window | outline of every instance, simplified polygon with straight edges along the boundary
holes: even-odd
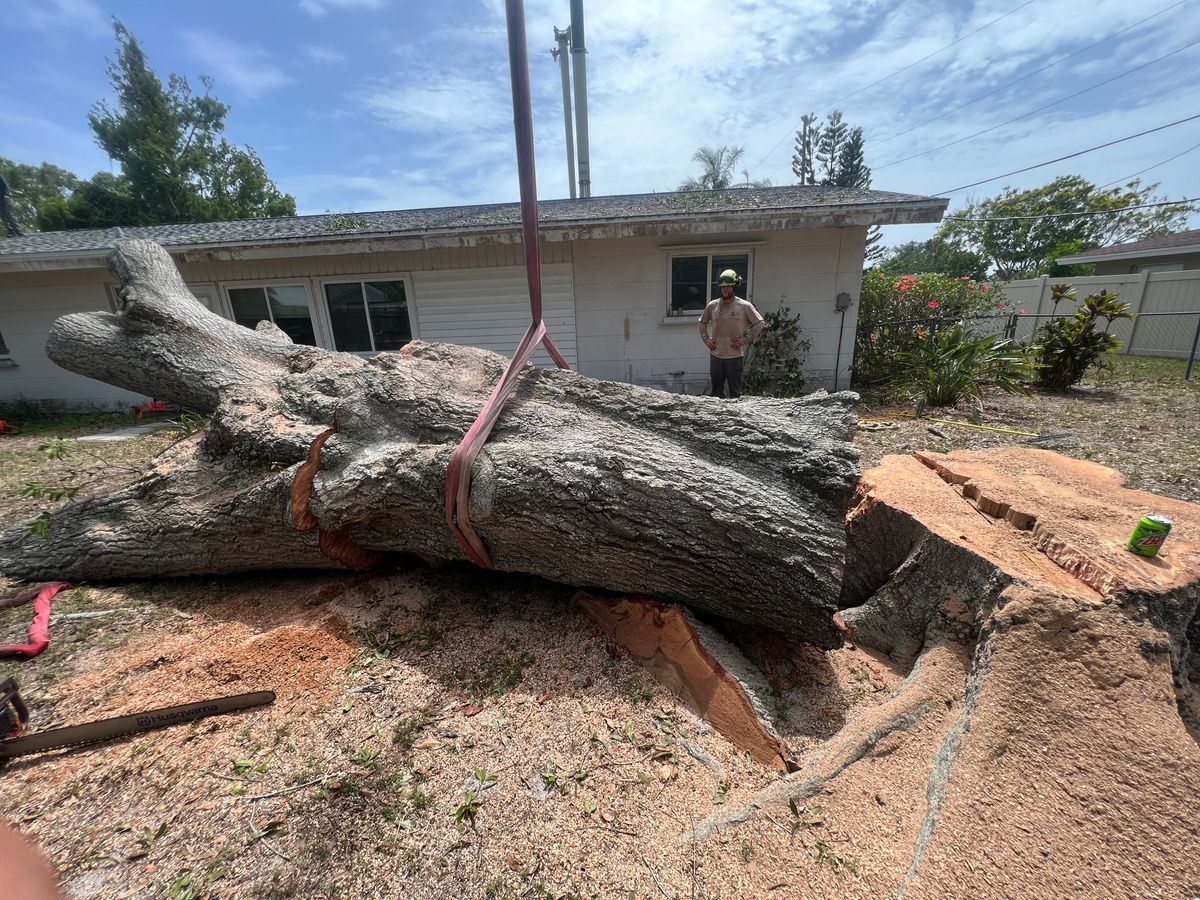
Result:
[[[703,254],[673,254],[670,258],[670,275],[668,316],[694,312],[701,313],[709,301],[720,295],[716,279],[723,270],[732,268],[742,276],[744,282],[736,289],[739,296],[749,296],[751,257],[749,253],[717,253]]]
[[[398,350],[412,340],[405,281],[391,280],[363,282],[327,283],[324,287],[336,350],[348,352],[366,352]]]
[[[239,324],[252,329],[261,321],[271,321],[287,334],[297,344],[316,345],[315,333],[309,307],[307,290],[301,285],[274,285],[261,287],[240,287],[227,289],[235,321]]]
[[[1131,270],[1133,274],[1164,272],[1179,271],[1183,270],[1183,262],[1176,262],[1174,263],[1142,264],[1132,266]]]

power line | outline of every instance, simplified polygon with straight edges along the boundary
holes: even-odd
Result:
[[[1047,161],[961,186],[951,189],[936,192],[935,197],[955,192],[984,184],[1014,175],[1019,174],[1099,150],[1191,121],[1200,119],[1200,113],[1150,129]]]
[[[922,58],[894,71],[871,83],[826,105],[825,109],[832,109],[845,100],[858,95],[882,83],[887,80],[912,68],[955,46],[1030,5],[1037,0],[1027,0],[1025,2],[981,26],[975,30],[943,46]],[[768,152],[750,171],[754,172],[766,162],[783,143],[800,127],[800,121],[793,128],[771,148]]]
[[[943,217],[943,221],[979,222],[988,222],[1051,219],[1115,214],[1129,210],[1150,208],[1181,204],[1188,204],[1200,202],[1200,198],[1191,198],[1175,201],[1167,201],[1121,207],[1113,209],[1071,213],[994,217],[977,217],[947,216]]]
[[[1180,0],[1107,36],[1011,81],[1007,82],[992,90],[973,98],[934,117],[895,133],[885,138],[867,143],[866,148],[873,148],[937,121],[1030,78],[1094,48],[1163,14],[1184,4],[1188,0]]]
[[[926,156],[986,134],[1065,102],[1120,79],[1200,44],[1200,38],[1182,47],[1071,94],[987,128],[930,149],[918,152],[872,168],[876,172],[910,160]]]
[[[1187,149],[1166,159],[1145,168],[1125,177],[1101,186],[1100,190],[1110,187],[1114,185],[1127,183],[1138,176],[1181,157],[1199,148],[1200,148],[1200,142]]]

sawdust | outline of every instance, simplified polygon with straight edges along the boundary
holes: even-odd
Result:
[[[775,781],[776,774],[753,762],[650,679],[569,603],[569,590],[533,579],[420,569],[372,579],[264,577],[174,584],[170,605],[147,617],[129,643],[104,654],[82,645],[59,664],[68,671],[45,689],[36,724],[45,727],[233,692],[272,688],[280,695],[275,706],[141,736],[133,741],[11,764],[0,814],[43,846],[72,898],[161,897],[178,878],[193,878],[197,897],[324,897],[599,896],[661,896],[656,880],[681,895],[736,896],[732,886],[755,881],[756,851],[741,844],[698,860],[671,840],[680,828]],[[792,713],[779,724],[788,741],[805,748],[887,695],[886,685],[864,688],[866,666],[881,680],[890,670],[853,647],[830,654],[806,650],[777,668],[788,673],[778,702]],[[140,592],[91,588],[91,606],[127,609]],[[454,820],[472,788],[482,798],[472,826]],[[803,867],[810,851],[793,849]],[[830,871],[835,883],[854,876]],[[829,710],[834,724],[818,725]]]
[[[568,601],[573,590],[534,579],[463,569],[405,568],[385,576],[269,575],[86,588],[55,605],[62,612],[112,610],[101,618],[60,622],[46,656],[12,669],[33,698],[36,729],[230,693],[270,688],[280,696],[275,705],[83,751],[17,761],[3,772],[0,816],[43,846],[70,898],[378,898],[539,897],[891,897],[908,878],[906,897],[1200,896],[1199,832],[1200,737],[1173,710],[1200,708],[1194,694],[1175,697],[1163,633],[1081,583],[1034,546],[1033,533],[986,519],[943,481],[914,482],[906,499],[949,535],[970,537],[979,553],[1007,559],[1013,575],[1055,585],[1058,597],[1012,594],[988,669],[988,688],[969,700],[964,647],[949,645],[925,657],[925,670],[851,644],[834,653],[743,627],[727,633],[772,685],[776,727],[794,756],[816,764],[843,739],[886,724],[891,699],[906,679],[922,678],[921,715],[890,732],[791,812],[785,804],[729,825],[698,845],[678,838],[718,811],[737,808],[780,782],[650,680]],[[966,722],[973,739],[955,759],[957,791],[948,791],[926,840],[927,800],[954,730]],[[26,612],[0,611],[0,628],[19,632]],[[1102,544],[1116,526],[1104,521],[1094,529]],[[917,845],[922,846],[918,878],[910,878]]]

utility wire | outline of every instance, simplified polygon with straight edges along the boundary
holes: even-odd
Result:
[[[947,216],[943,217],[943,221],[979,222],[989,222],[1052,219],[1072,217],[1081,217],[1113,214],[1131,210],[1200,202],[1200,198],[1191,198],[1175,201],[1168,201],[1128,206],[1106,210],[1101,210],[1072,213],[993,217],[977,217]]]
[[[1200,43],[1200,38],[1191,43],[1090,86],[994,125],[953,141],[903,157],[873,168],[875,172],[894,166],[907,161],[929,155],[986,134],[1065,102],[1139,71],[1147,67],[1191,48]]]
[[[985,99],[1092,49],[1163,14],[1184,4],[1187,0],[1178,1],[1103,38],[1013,80],[1007,82],[988,92],[981,94],[938,115],[879,140],[869,142],[865,146],[869,148],[877,147],[898,137],[903,136]]]
[[[1027,0],[1018,6],[988,22],[971,32],[943,46],[922,58],[894,71],[867,85],[826,105],[825,109],[833,109],[840,103],[858,95],[926,61],[955,46],[1030,5],[1037,0]],[[793,128],[771,148],[768,152],[750,171],[757,171],[791,135],[799,128],[801,122],[797,122]]]
[[[1047,161],[950,189],[936,192],[935,197],[959,191],[1046,166],[1102,149],[1188,122],[1200,119],[1200,113],[1131,135],[1117,139]]]
[[[1144,173],[1170,162],[1199,148],[1200,148],[1200,142],[1183,151],[1161,161],[1123,178],[1113,181],[1101,186],[1099,191],[1114,185],[1127,183],[1138,176]]]

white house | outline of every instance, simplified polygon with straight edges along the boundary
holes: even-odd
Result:
[[[103,264],[110,247],[123,237],[149,238],[169,249],[196,297],[214,311],[250,327],[268,317],[298,341],[357,354],[394,350],[412,338],[468,344],[511,355],[529,320],[518,203],[477,206],[46,233],[0,238],[0,402],[54,402],[76,407],[120,407],[147,399],[58,368],[43,351],[50,324],[64,313],[112,308],[116,283]],[[786,304],[799,315],[812,345],[806,362],[812,387],[847,386],[867,227],[940,221],[948,200],[873,190],[790,186],[705,192],[674,192],[541,202],[545,321],[570,364],[586,375],[693,393],[707,392],[709,358],[695,325],[706,301],[717,295],[715,276],[726,267],[745,273],[744,295],[765,312]],[[849,295],[849,315],[838,308],[838,294]]]
[[[1059,258],[1057,262],[1064,265],[1095,264],[1095,275],[1112,275],[1156,273],[1200,269],[1200,228],[1150,238],[1134,242],[1106,246]]]

